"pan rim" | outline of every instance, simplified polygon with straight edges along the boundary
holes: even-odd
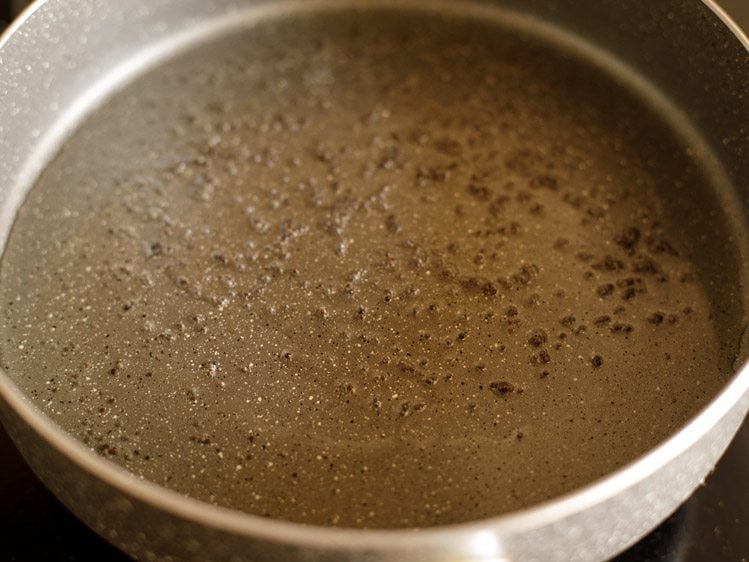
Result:
[[[363,529],[330,527],[270,519],[237,510],[213,505],[139,478],[125,469],[97,454],[66,432],[33,404],[4,372],[0,369],[0,396],[13,411],[50,445],[74,464],[122,493],[152,507],[204,526],[240,535],[285,542],[306,547],[325,547],[351,545],[361,548],[373,547],[395,549],[405,546],[416,548],[421,544],[437,540],[447,542],[490,530],[501,535],[508,535],[551,525],[572,514],[601,503],[625,489],[632,487],[686,451],[699,440],[749,392],[749,361],[734,375],[720,393],[683,427],[656,447],[628,464],[587,485],[552,499],[520,510],[481,520],[424,528],[402,529]]]
[[[411,549],[437,542],[448,544],[453,541],[474,538],[488,531],[501,535],[510,535],[551,525],[587,508],[604,502],[621,491],[637,484],[690,449],[749,392],[749,362],[737,370],[713,399],[677,431],[654,448],[613,472],[571,492],[523,509],[490,518],[463,523],[413,529],[353,529],[304,524],[266,518],[236,510],[213,505],[139,478],[120,466],[98,455],[64,430],[29,400],[21,390],[4,371],[0,368],[0,400],[50,446],[73,464],[121,493],[153,508],[199,525],[234,534],[281,542],[300,547],[346,548],[395,550],[407,547]],[[749,53],[749,39],[727,13],[712,0],[700,0],[723,22]],[[1,48],[47,0],[35,0],[0,36]]]

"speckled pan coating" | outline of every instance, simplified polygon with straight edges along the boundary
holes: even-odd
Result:
[[[45,171],[18,214],[0,271],[2,367],[60,424],[94,450],[148,479],[203,500],[267,517],[348,527],[418,527],[475,520],[532,505],[586,484],[645,452],[683,424],[725,384],[737,355],[742,304],[737,293],[711,290],[712,258],[723,262],[724,287],[738,285],[730,228],[704,236],[704,213],[726,225],[715,190],[723,189],[653,110],[622,92],[620,84],[568,53],[511,29],[468,18],[394,10],[291,15],[204,45],[158,67],[117,95],[80,127]]]
[[[453,555],[478,555],[523,554],[525,558],[539,557],[543,559],[552,557],[560,559],[574,556],[576,545],[585,544],[590,557],[604,556],[625,545],[647,529],[648,521],[653,523],[688,492],[707,467],[713,462],[743,414],[746,405],[736,399],[743,393],[742,380],[741,376],[731,383],[735,398],[722,394],[690,427],[689,434],[682,433],[639,463],[631,466],[606,482],[607,486],[598,485],[568,499],[552,503],[534,511],[499,519],[482,524],[446,528],[433,532],[423,531],[416,536],[403,533],[369,533],[354,535],[345,532],[316,530],[311,535],[302,527],[285,525],[279,522],[264,523],[249,517],[238,519],[226,512],[213,510],[207,506],[200,508],[200,513],[193,511],[193,502],[178,500],[164,492],[156,492],[148,486],[129,484],[110,469],[99,469],[99,461],[90,460],[79,448],[71,447],[52,430],[30,417],[12,393],[3,393],[14,409],[5,412],[6,419],[11,422],[11,428],[17,439],[22,439],[22,447],[36,468],[40,469],[47,464],[46,479],[54,490],[79,511],[94,527],[127,550],[145,559],[167,556],[204,558],[208,552],[217,558],[235,556],[240,557],[242,552],[251,557],[261,552],[281,554],[280,546],[275,540],[288,541],[290,550],[285,550],[287,556],[294,553],[293,544],[316,547],[306,553],[311,556],[324,557],[326,552],[347,552],[353,556],[373,556],[382,557],[407,555],[415,559],[437,554],[449,557]],[[36,448],[34,435],[20,428],[12,411],[18,411],[39,432],[50,438],[78,463],[83,462],[101,478],[129,494],[130,500],[103,501],[110,488],[94,486],[89,478],[76,479],[75,472],[69,473],[73,479],[66,484],[62,482],[63,473],[51,472],[52,463],[65,462],[63,457],[45,455],[42,449]],[[710,300],[714,303],[736,302],[737,286],[722,282],[731,276],[732,268],[724,266],[731,259],[707,261],[696,250],[695,255],[689,254],[689,261],[700,264],[710,274],[701,278],[708,284],[711,279],[720,290],[711,292]],[[182,517],[207,522],[203,515],[208,516],[225,531],[258,537],[254,539],[237,539],[245,545],[240,548],[238,542],[223,539],[224,547],[217,544],[218,537],[200,527],[173,525],[162,518],[160,510],[180,513]],[[545,361],[540,351],[546,351],[552,361],[552,352],[541,347],[549,342],[549,331],[538,322],[532,322],[533,326],[525,335],[524,341],[519,337],[511,342],[514,347],[527,346],[536,351],[538,360]],[[724,164],[725,179],[730,180],[740,174],[740,165],[730,157],[740,140],[734,141],[724,133],[717,133],[722,140],[714,149]],[[517,394],[518,385],[507,378],[493,378],[489,382],[489,390],[496,398],[508,400],[529,395],[530,389]],[[631,268],[627,247],[631,245],[632,225],[623,220],[613,228],[607,239],[628,256],[622,260]],[[483,288],[479,294],[468,298],[469,302],[481,302],[478,297],[501,299],[502,291],[492,294],[492,289],[476,276],[466,275],[466,282],[459,285],[458,291],[474,291],[477,286]],[[608,512],[615,507],[631,512],[644,509],[636,527],[631,523],[613,524],[617,520]],[[589,360],[589,368],[596,372],[603,372],[609,365],[609,355],[600,350],[593,350]],[[715,322],[718,338],[729,333],[739,320],[740,310],[734,309],[723,322]],[[78,500],[87,492],[102,498],[101,505],[108,506],[95,515]],[[710,447],[693,447],[703,433],[715,424],[725,431],[713,430]],[[385,216],[384,231],[397,236],[403,231],[404,225]],[[689,114],[697,124],[709,111],[694,101],[696,110]],[[317,319],[327,322],[336,308],[321,307],[325,310],[314,309]],[[393,411],[392,423],[401,423],[400,418],[406,418],[407,424],[428,410],[419,408],[412,415],[396,417]],[[146,523],[148,531],[130,535],[128,530],[135,520]],[[153,259],[161,255],[158,245],[151,244],[140,248]],[[669,312],[660,306],[647,315],[656,322],[660,311],[667,320]],[[474,199],[485,192],[480,187],[472,190],[460,195]],[[727,234],[725,229],[706,231],[716,241]],[[193,535],[193,541],[173,540],[184,531]],[[705,169],[712,181],[720,181],[707,162]],[[711,120],[718,129],[730,121],[722,118]],[[599,262],[602,270],[618,262],[605,259]],[[155,10],[163,15],[169,14],[168,5],[159,5]],[[469,342],[468,332],[458,332],[458,341]],[[208,375],[219,370],[218,366],[207,363]],[[140,501],[154,502],[155,509],[144,508]],[[133,509],[141,510],[141,517],[126,516]],[[690,203],[677,210],[689,216]],[[711,144],[715,131],[707,131],[704,135]],[[730,49],[727,43],[717,43],[716,49]],[[253,522],[246,530],[239,519]],[[514,304],[521,314],[527,313],[523,306]],[[717,247],[713,242],[704,246],[709,251]],[[678,259],[667,265],[678,269]],[[723,93],[730,99],[731,89],[725,88]],[[638,326],[630,322],[634,329],[628,335],[636,334]],[[10,202],[6,208],[6,213],[15,210]],[[285,356],[285,350],[280,355],[292,361],[295,355]],[[689,85],[688,72],[683,79],[684,84]],[[116,521],[130,521],[130,524],[112,524]],[[213,306],[222,306],[220,301],[206,304]],[[618,494],[622,489],[628,489],[630,494]],[[699,226],[698,222],[688,222],[690,227]],[[720,256],[731,255],[721,248]],[[261,539],[275,537],[269,544]],[[657,67],[650,66],[651,70],[657,76]],[[670,486],[652,486],[659,482]],[[733,74],[728,73],[729,81],[734,80]],[[678,253],[680,259],[686,255],[683,251]],[[406,539],[412,549],[405,549]],[[693,314],[700,308],[692,305]],[[110,369],[114,369],[116,375],[118,367],[114,364]],[[28,131],[34,137],[33,125]],[[564,315],[565,324],[572,322]],[[146,14],[156,19],[156,13]],[[643,294],[637,292],[635,298],[640,298]],[[577,511],[587,506],[589,511]],[[628,333],[623,326],[619,332]],[[353,553],[352,548],[357,548],[358,555]],[[672,247],[679,242],[668,242]],[[736,210],[728,208],[729,215]],[[21,436],[21,432],[27,434],[24,440]],[[399,304],[397,298],[390,303]],[[313,536],[319,537],[322,542],[318,542]],[[57,90],[56,95],[66,92]],[[117,37],[109,39],[116,43]],[[725,112],[737,110],[732,107]],[[27,167],[26,173],[34,170]],[[657,471],[652,473],[648,466]],[[154,30],[164,30],[156,26]],[[620,259],[612,255],[612,260]],[[700,147],[693,144],[692,149]]]

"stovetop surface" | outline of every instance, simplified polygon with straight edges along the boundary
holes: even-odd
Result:
[[[616,558],[615,562],[749,562],[749,421],[747,421],[714,471],[691,497],[661,525],[632,548]],[[41,484],[22,459],[0,425],[0,559],[12,562],[39,562],[128,561],[126,557],[79,521]],[[749,0],[719,0],[745,29],[749,27]],[[7,20],[22,2],[4,2],[0,0],[0,31],[4,26],[2,19]]]

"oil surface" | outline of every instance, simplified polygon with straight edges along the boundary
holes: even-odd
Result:
[[[267,22],[180,55],[119,92],[74,134],[34,187],[18,215],[1,267],[2,366],[49,416],[101,454],[144,478],[207,501],[265,516],[309,523],[358,527],[429,526],[483,518],[537,503],[595,480],[657,444],[705,404],[730,376],[738,339],[728,340],[739,304],[735,294],[718,289],[732,273],[728,233],[699,221],[722,216],[708,180],[686,146],[641,102],[606,75],[558,48],[490,23],[432,14],[374,10],[300,15]]]

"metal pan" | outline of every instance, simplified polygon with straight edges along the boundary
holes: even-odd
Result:
[[[141,560],[603,560],[628,547],[663,520],[695,489],[719,458],[749,410],[749,372],[736,363],[734,375],[697,415],[649,452],[591,484],[539,504],[495,517],[423,529],[363,530],[308,525],[263,518],[199,501],[140,479],[97,454],[53,422],[7,373],[0,373],[1,417],[6,429],[35,472],[58,497],[89,526],[126,553]],[[3,246],[26,194],[75,127],[122,84],[189,45],[245,26],[260,14],[291,12],[317,6],[327,9],[340,3],[193,1],[164,1],[156,3],[51,0],[33,4],[5,35],[0,46],[0,153],[0,218]],[[713,3],[669,1],[649,3],[538,1],[508,2],[444,2],[428,7],[475,14],[501,13],[505,19],[527,23],[549,36],[561,37],[626,78],[630,87],[650,90],[652,104],[705,143],[713,171],[733,187],[724,211],[743,226],[746,214],[749,138],[744,124],[749,123],[749,60],[747,39]],[[732,292],[735,304],[746,302],[738,270],[714,277],[716,293]],[[743,241],[738,236],[735,255],[742,255]],[[729,334],[737,341],[744,337],[740,329]],[[738,284],[727,289],[719,283],[732,280]]]

